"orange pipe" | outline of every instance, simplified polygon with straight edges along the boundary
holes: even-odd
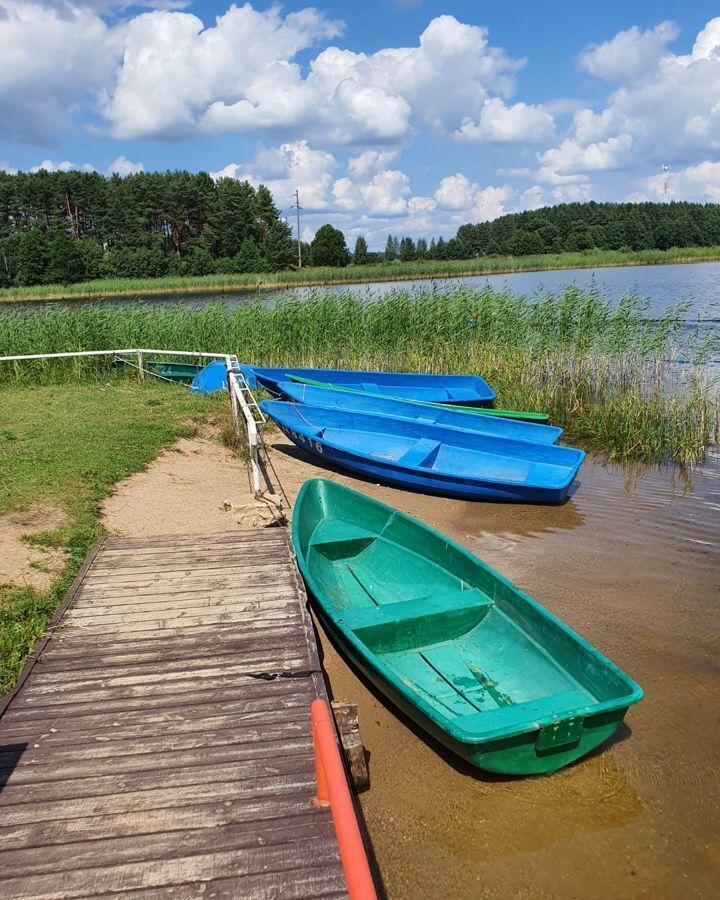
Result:
[[[315,800],[320,805],[330,805],[350,900],[378,900],[355,811],[337,741],[335,727],[327,701],[317,698],[311,705],[311,717],[317,776],[317,794]]]

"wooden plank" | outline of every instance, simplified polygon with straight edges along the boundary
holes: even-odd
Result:
[[[245,554],[257,547],[269,547],[282,546],[287,543],[286,537],[278,532],[254,532],[250,531],[227,537],[220,535],[207,540],[176,540],[160,544],[149,542],[130,547],[124,542],[120,544],[109,543],[112,539],[106,540],[103,558],[133,558],[138,555],[149,556],[153,555],[160,556],[171,550],[176,553],[185,550],[193,552],[200,550],[211,552],[216,550],[235,551]]]
[[[314,698],[307,679],[282,679],[279,683],[298,688],[285,694],[264,692],[258,699],[228,704],[226,700],[205,705],[192,704],[186,709],[182,707],[166,707],[156,712],[137,711],[92,714],[51,720],[9,721],[3,733],[4,746],[23,743],[59,746],[103,742],[118,743],[127,740],[138,740],[163,735],[175,735],[215,728],[231,727],[230,722],[252,721],[270,714],[280,716],[289,710],[298,709],[304,712]]]
[[[239,625],[246,623],[259,630],[262,630],[262,623],[258,621],[258,616],[251,611],[241,611],[237,612],[221,612],[184,618],[176,617],[168,617],[133,623],[129,626],[123,627],[122,623],[108,625],[71,623],[65,628],[63,634],[73,636],[88,636],[91,641],[96,636],[122,634],[128,636],[150,632],[151,634],[168,630],[178,633],[185,629],[201,626],[215,625],[220,626],[233,624]],[[266,613],[267,619],[280,620],[300,617],[294,610],[290,613],[284,609],[271,609]]]
[[[290,590],[280,591],[275,588],[266,593],[260,592],[249,598],[236,595],[226,598],[226,602],[218,602],[215,597],[207,598],[204,604],[194,597],[184,603],[174,604],[171,599],[149,604],[144,603],[134,604],[116,609],[111,607],[101,608],[96,607],[73,611],[67,618],[67,627],[87,628],[96,624],[109,625],[124,622],[142,621],[156,619],[166,619],[169,615],[179,620],[205,615],[208,611],[220,614],[230,614],[253,613],[253,619],[265,608],[276,611],[280,609],[296,612],[296,599]]]
[[[163,662],[171,665],[185,661],[190,663],[211,657],[218,662],[234,658],[250,649],[257,650],[298,646],[297,628],[290,624],[282,622],[279,627],[263,630],[258,637],[251,633],[228,638],[215,644],[202,640],[189,642],[180,646],[171,645],[161,642],[144,641],[135,652],[124,643],[114,651],[106,647],[89,660],[80,652],[71,648],[60,652],[59,645],[54,655],[44,657],[37,674],[62,674],[67,677],[83,678],[96,671],[112,671],[121,667],[148,666]]]
[[[124,736],[124,729],[114,729],[112,740],[78,740],[65,748],[39,737],[22,748],[21,756],[6,743],[0,745],[0,768],[15,773],[21,773],[23,769],[36,769],[44,773],[49,770],[48,763],[52,762],[51,778],[65,778],[63,766],[82,762],[127,756],[135,758],[146,757],[150,754],[171,753],[207,747],[227,747],[233,752],[241,752],[246,744],[304,736],[309,734],[307,722],[296,706],[278,711],[259,713],[254,716],[228,717],[215,727],[206,719],[204,728],[155,736],[144,736],[140,742],[136,735]],[[178,761],[167,757],[167,765],[181,765]],[[148,762],[158,762],[154,757]]]
[[[177,596],[192,596],[201,593],[220,593],[224,595],[260,590],[267,587],[278,586],[288,587],[294,583],[292,577],[277,571],[270,573],[263,571],[259,572],[242,573],[217,579],[193,578],[190,583],[186,577],[160,580],[133,582],[131,586],[124,582],[119,585],[112,585],[104,582],[95,587],[87,584],[82,591],[82,602],[83,606],[101,603],[105,605],[127,602],[127,598],[145,598]]]
[[[308,799],[304,792],[296,792],[281,805],[273,795],[228,800],[224,802],[194,803],[184,806],[136,811],[124,813],[83,817],[6,826],[0,823],[0,850],[57,846],[78,842],[165,832],[178,832],[197,828],[200,821],[206,829],[236,822],[275,820],[280,815],[292,816],[308,812]]]
[[[215,877],[254,875],[265,872],[280,873],[297,867],[299,859],[312,859],[316,865],[338,863],[337,849],[333,846],[330,833],[304,838],[292,839],[286,844],[261,845],[256,839],[250,849],[241,848],[152,861],[152,865],[137,865],[132,863],[67,871],[60,880],[54,873],[4,879],[3,884],[3,900],[68,900],[85,897],[90,893],[108,893],[135,888],[208,881]]]
[[[114,867],[129,862],[155,862],[172,856],[177,848],[177,835],[171,832],[158,832],[153,835],[143,834],[44,847],[41,855],[34,849],[6,849],[0,857],[0,876],[4,879],[27,875],[50,873],[63,873],[85,868]],[[332,824],[308,803],[303,811],[280,821],[278,815],[274,818],[232,823],[213,827],[203,827],[202,821],[196,821],[196,827],[183,831],[183,854],[194,855],[198,853],[231,850],[249,850],[261,843],[265,845],[279,845],[310,836],[331,836]]]
[[[252,618],[232,629],[218,629],[213,621],[205,625],[193,624],[192,631],[188,631],[186,627],[179,628],[172,625],[147,633],[110,631],[106,634],[93,634],[94,647],[100,652],[115,648],[144,647],[146,642],[149,646],[155,646],[161,641],[167,646],[174,646],[181,642],[197,644],[206,639],[209,634],[216,634],[219,642],[227,639],[231,640],[237,635],[266,634],[268,626],[279,627],[297,626],[297,617],[294,613],[292,617],[275,619],[272,623],[264,623]],[[54,646],[70,652],[76,652],[79,647],[86,646],[85,638],[86,632],[81,628],[61,628],[54,633]]]
[[[174,704],[164,703],[156,709],[141,707],[137,709],[120,709],[114,705],[111,712],[98,711],[96,706],[80,706],[76,715],[69,715],[66,708],[61,717],[37,719],[36,715],[40,710],[30,709],[8,713],[4,721],[3,738],[8,734],[7,743],[15,743],[35,736],[72,735],[86,730],[102,735],[120,728],[138,727],[152,734],[154,729],[186,722],[200,721],[228,712],[227,691],[199,695],[207,698],[201,703],[197,699]],[[308,678],[279,678],[274,681],[255,685],[246,685],[230,709],[245,711],[299,704],[309,706],[314,698],[313,686]]]
[[[107,552],[123,551],[131,551],[135,549],[160,548],[179,548],[187,546],[194,547],[206,541],[212,543],[249,545],[259,543],[272,543],[279,540],[287,543],[288,537],[285,529],[268,528],[264,529],[242,530],[194,535],[177,534],[173,535],[141,537],[127,537],[109,536],[104,539],[104,546]]]
[[[314,698],[326,695],[303,587],[292,560],[287,531],[103,540],[66,599],[66,608],[0,720],[0,871],[2,900],[107,897],[182,898],[347,896],[330,811],[313,805],[315,774],[309,707]]]
[[[137,569],[129,565],[102,572],[90,569],[85,577],[87,584],[135,581],[142,579],[158,579],[174,575],[188,578],[198,576],[222,577],[232,575],[240,570],[269,571],[274,571],[279,568],[277,554],[254,553],[252,565],[240,566],[236,562],[221,560],[215,562],[203,560],[196,564],[185,565],[180,561],[175,561],[171,556],[167,555],[164,563]]]
[[[191,691],[179,691],[173,696],[151,696],[116,698],[111,707],[115,718],[139,710],[144,713],[170,711],[182,709],[189,710],[207,704],[237,702],[235,698],[240,695],[239,691],[229,692],[224,684],[221,689],[209,689],[197,687]],[[53,722],[60,716],[68,721],[73,718],[104,713],[109,708],[107,702],[101,701],[90,703],[82,699],[70,700],[61,708],[48,709],[38,704],[23,704],[22,694],[13,705],[13,713],[12,720],[16,722],[38,721],[44,723]],[[301,679],[278,679],[270,681],[260,679],[243,682],[241,696],[265,696],[285,685],[294,686],[303,683]]]
[[[315,786],[315,777],[308,769],[315,756],[309,749],[295,756],[283,754],[282,758],[267,762],[265,776],[248,764],[246,778],[238,777],[238,764],[234,763],[211,767],[201,766],[165,773],[161,780],[156,772],[127,774],[122,777],[107,775],[84,778],[81,784],[65,781],[5,787],[2,792],[9,794],[2,806],[2,825],[15,825],[123,813],[137,813],[150,809],[163,809],[197,803],[223,803],[229,798],[242,799],[273,796],[281,805],[285,796],[300,792],[306,797],[312,797]]]
[[[282,879],[269,879],[264,875],[212,880],[212,900],[235,900],[251,897],[255,900],[321,900],[334,900],[348,897],[344,877],[335,866],[321,865],[316,867],[310,859],[302,869],[295,871],[285,871]],[[205,886],[194,883],[165,887],[116,892],[111,895],[112,900],[198,900],[198,896],[205,896]],[[99,894],[84,900],[100,900]],[[103,900],[109,897],[105,894]]]

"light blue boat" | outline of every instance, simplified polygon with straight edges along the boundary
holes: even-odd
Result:
[[[465,429],[476,433],[494,436],[505,439],[529,441],[542,444],[553,444],[562,434],[562,428],[516,420],[488,417],[388,397],[347,390],[340,391],[296,382],[280,382],[278,386],[282,395],[291,401],[332,408],[412,419],[425,424],[436,424]]]
[[[466,430],[401,418],[323,407],[277,401],[264,401],[259,405],[293,443],[324,461],[380,482],[449,497],[535,502],[560,502],[565,499],[584,457],[584,452],[572,448],[499,438]]]
[[[261,386],[275,396],[280,396],[279,382],[291,381],[294,377],[313,380],[374,394],[419,401],[481,406],[490,405],[495,398],[495,393],[480,376],[462,375],[431,375],[425,374],[305,368],[262,367],[243,365],[241,369],[251,389]]]

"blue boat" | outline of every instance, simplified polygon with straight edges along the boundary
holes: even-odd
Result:
[[[440,407],[364,393],[359,391],[338,390],[294,382],[280,382],[278,386],[283,397],[293,401],[318,406],[411,419],[427,424],[435,424],[466,429],[479,434],[490,435],[505,439],[529,441],[542,444],[553,444],[562,434],[562,428],[516,420],[486,417]]]
[[[295,377],[309,379],[374,394],[381,394],[395,398],[462,405],[488,406],[495,398],[495,393],[480,376],[460,375],[433,375],[328,369],[259,367],[244,365],[240,367],[251,389],[262,387],[275,396],[280,396],[279,383],[290,381]]]
[[[217,360],[208,364],[200,370],[193,380],[190,389],[192,393],[212,393],[227,389],[227,368],[224,360]]]
[[[584,457],[584,452],[572,448],[503,439],[466,430],[401,418],[300,404],[266,400],[259,405],[293,443],[324,461],[383,483],[449,497],[535,502],[560,502],[565,499]]]

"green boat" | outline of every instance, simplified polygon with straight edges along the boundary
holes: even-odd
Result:
[[[443,535],[392,508],[334,482],[316,478],[303,484],[293,514],[293,540],[299,566],[323,625],[345,656],[391,701],[422,728],[472,765],[492,772],[521,775],[552,772],[580,758],[607,740],[617,729],[629,706],[642,698],[641,688],[582,638],[494,570]]]
[[[542,423],[549,421],[550,417],[548,413],[528,411],[521,411],[483,407],[476,407],[465,405],[460,405],[438,402],[431,403],[417,400],[407,400],[403,401],[413,403],[423,406],[440,407],[452,410],[473,414],[506,418]],[[364,393],[361,391],[356,391],[350,388],[307,378],[294,375],[288,375],[291,381],[330,389],[355,393]],[[382,394],[375,394],[372,396],[386,397]],[[398,399],[393,397],[387,399]]]
[[[143,361],[143,369],[151,374],[163,379],[185,384],[190,384],[203,366],[182,362],[167,361],[159,359],[148,359]],[[127,360],[123,358],[118,358],[117,363],[120,365],[135,365],[134,360]]]

